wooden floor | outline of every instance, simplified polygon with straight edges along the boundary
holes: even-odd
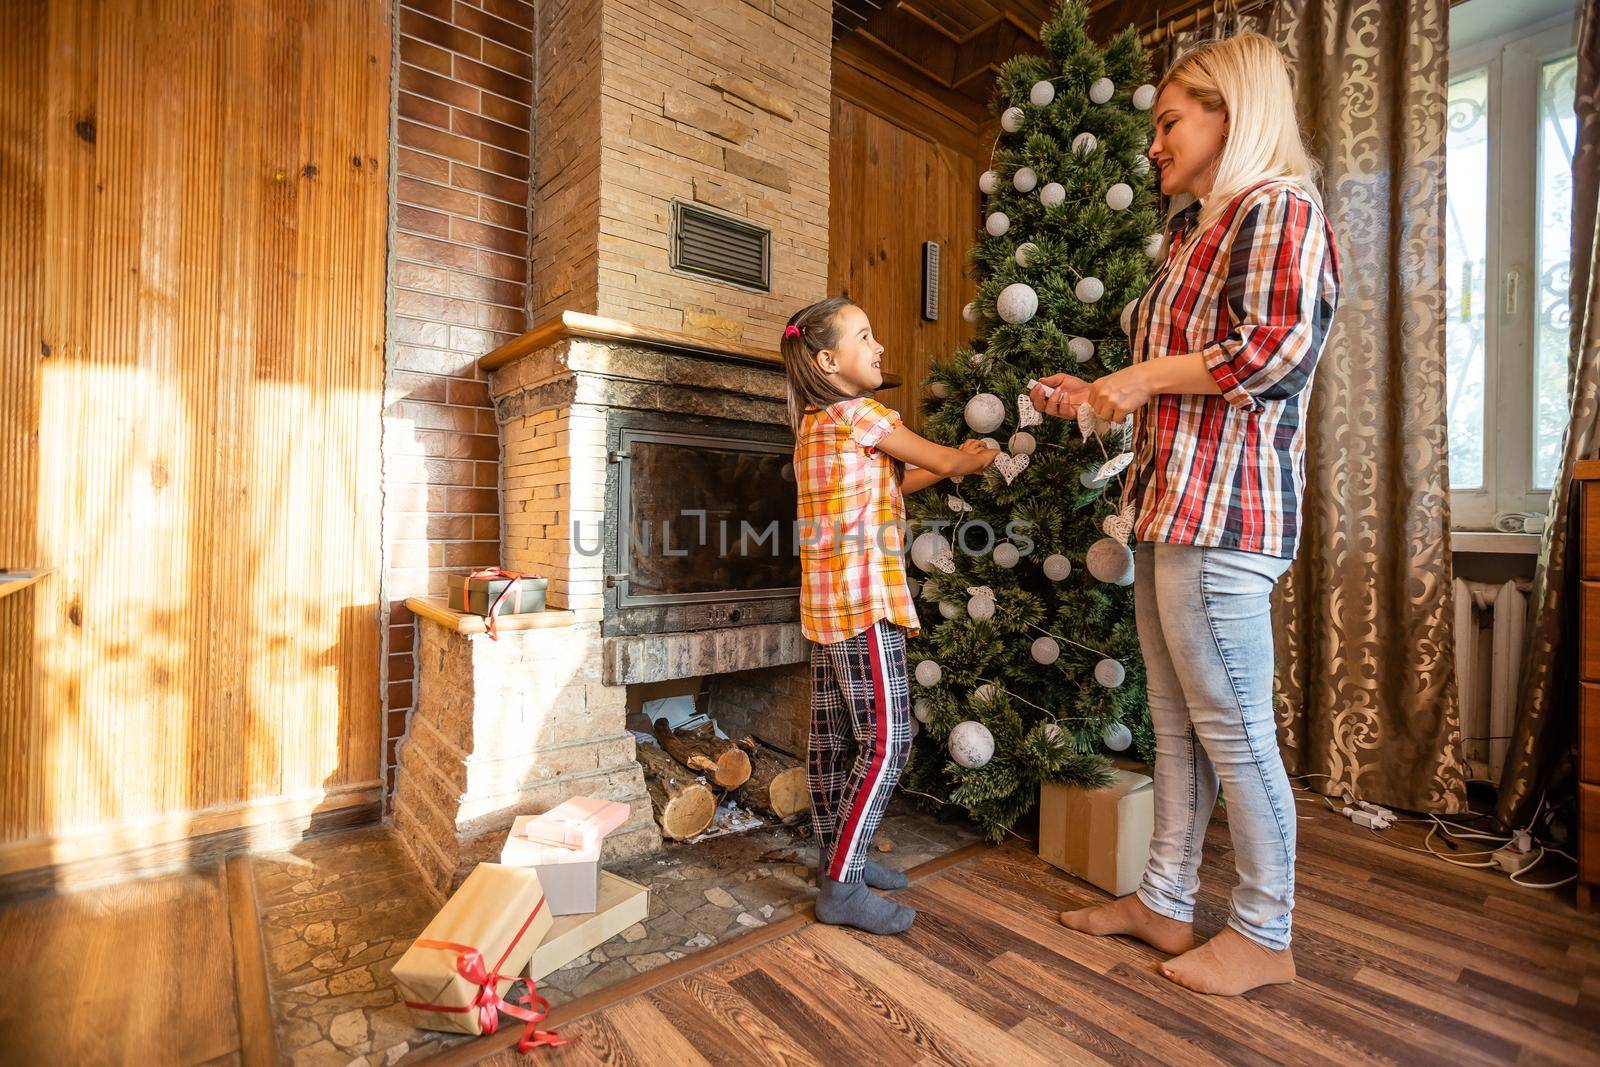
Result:
[[[546,1064],[1016,1064],[1105,1063],[1228,1064],[1306,1063],[1479,1064],[1600,1063],[1600,921],[1572,911],[1570,887],[1558,894],[1515,888],[1502,876],[1461,869],[1398,847],[1421,840],[1417,829],[1392,830],[1379,837],[1311,804],[1302,804],[1295,940],[1299,981],[1234,999],[1200,997],[1165,981],[1154,968],[1160,956],[1137,943],[1080,936],[1058,925],[1056,912],[1106,898],[1047,866],[1029,851],[1008,847],[987,851],[920,881],[900,896],[921,911],[913,930],[898,938],[874,938],[801,919],[780,936],[758,931],[750,948],[697,969],[693,957],[679,962],[675,977],[644,975],[623,1000],[603,993],[557,1010],[551,1019],[574,1043],[537,1053]],[[1223,923],[1233,873],[1225,826],[1218,824],[1208,843],[1198,930],[1208,936]],[[501,1033],[452,1054],[451,1062],[520,1063]]]

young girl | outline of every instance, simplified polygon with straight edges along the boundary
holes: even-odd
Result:
[[[906,886],[905,876],[867,861],[866,853],[909,753],[911,734],[905,640],[919,630],[903,562],[905,514],[902,493],[928,487],[942,478],[981,472],[998,453],[973,440],[953,449],[929,441],[902,427],[900,416],[866,395],[882,386],[881,352],[864,311],[843,298],[829,298],[797,312],[786,327],[781,345],[788,383],[788,409],[796,440],[794,456],[801,535],[803,632],[812,643],[812,714],[808,775],[819,854],[817,918],[883,935],[904,932],[915,918],[914,910],[882,898],[867,888],[896,889]],[[906,462],[920,469],[899,475],[898,466]],[[851,765],[851,737],[858,751]]]

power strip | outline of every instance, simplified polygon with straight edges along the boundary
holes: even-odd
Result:
[[[1531,835],[1526,831],[1518,831],[1511,842],[1493,853],[1491,858],[1496,865],[1507,874],[1515,874],[1533,864],[1540,854],[1534,847]]]

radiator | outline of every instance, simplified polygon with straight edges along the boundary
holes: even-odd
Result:
[[[1457,578],[1454,582],[1455,652],[1464,753],[1481,775],[1498,782],[1513,727],[1519,695],[1520,674],[1530,584],[1525,580],[1508,580],[1500,585]]]

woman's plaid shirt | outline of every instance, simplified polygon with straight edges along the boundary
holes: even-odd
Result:
[[[830,644],[849,639],[884,618],[914,635],[919,625],[907,582],[905,555],[905,508],[890,456],[879,451],[877,445],[903,423],[898,413],[865,396],[839,401],[803,418],[794,453],[798,498],[799,539],[802,565],[801,620],[803,634],[814,643]]]
[[[1207,231],[1194,233],[1200,205],[1195,203],[1175,217],[1165,260],[1133,311],[1130,342],[1134,361],[1201,352],[1223,395],[1161,394],[1139,416],[1136,438],[1137,539],[1232,548],[1288,558],[1295,556],[1304,483],[1304,422],[1313,376],[1339,296],[1340,272],[1333,235],[1319,206],[1289,182],[1271,181],[1242,192]]]

